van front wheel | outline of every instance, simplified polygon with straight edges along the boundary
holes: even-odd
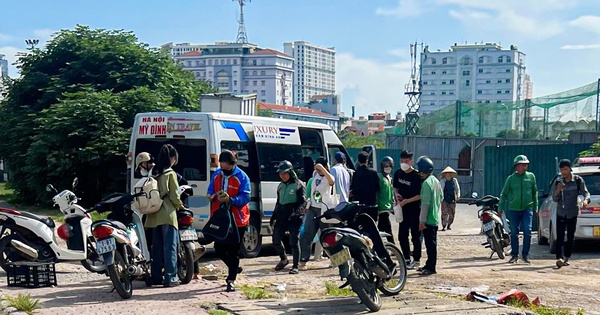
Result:
[[[252,216],[250,220],[250,224],[246,228],[244,235],[241,241],[240,248],[240,253],[242,257],[247,258],[253,258],[259,255],[262,245],[262,238],[260,234],[261,225],[261,221],[259,216]]]

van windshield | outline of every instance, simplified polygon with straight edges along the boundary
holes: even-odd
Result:
[[[151,154],[156,161],[161,147],[165,144],[170,144],[175,147],[179,155],[179,161],[173,168],[175,172],[179,173],[184,178],[189,181],[208,181],[207,173],[208,163],[206,139],[172,139],[156,138],[154,139],[138,139],[136,142],[134,157],[141,152],[147,152]],[[140,172],[136,171],[134,177],[141,178]]]
[[[590,194],[591,195],[600,196],[600,173],[597,174],[581,175],[580,175],[583,179]]]

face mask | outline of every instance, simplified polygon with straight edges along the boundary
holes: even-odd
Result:
[[[147,177],[150,173],[150,171],[145,169],[146,168],[142,168],[140,171],[141,175],[145,177]]]
[[[222,173],[226,176],[228,176],[232,175],[233,171],[233,168],[232,170],[228,170],[222,169]]]
[[[386,167],[385,169],[384,167],[384,171],[386,174],[390,174],[392,172],[392,168],[390,167]]]
[[[401,163],[400,168],[404,171],[406,171],[410,169],[410,165],[406,163]]]

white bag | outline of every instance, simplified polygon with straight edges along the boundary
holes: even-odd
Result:
[[[394,205],[393,210],[395,220],[397,223],[401,223],[403,220],[403,213],[402,208],[399,204],[395,204],[397,205]]]
[[[334,183],[330,190],[331,194],[327,194],[327,196],[323,201],[325,205],[326,205],[328,209],[332,209],[336,207],[340,202],[340,196],[337,192],[336,184]],[[322,217],[321,222],[328,224],[335,224],[340,223],[340,221],[336,219],[327,219],[323,218]],[[323,214],[325,210],[323,205],[321,205],[321,214]]]
[[[144,177],[138,181],[132,189],[133,194],[144,193],[142,196],[135,197],[133,205],[141,214],[151,214],[157,212],[161,207],[163,202],[158,188],[158,184],[157,180],[153,177]]]

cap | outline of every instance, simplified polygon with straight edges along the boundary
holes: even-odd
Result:
[[[343,163],[345,160],[346,162],[346,156],[343,152],[339,151],[337,151],[334,156],[334,160],[338,162]]]
[[[151,155],[147,152],[142,152],[138,154],[136,158],[136,169],[139,168],[139,165],[144,162],[154,162],[154,161]]]

